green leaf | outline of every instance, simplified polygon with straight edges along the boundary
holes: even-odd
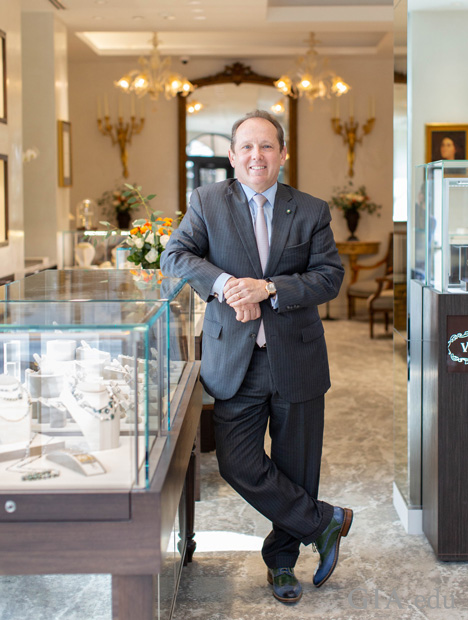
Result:
[[[124,186],[132,190],[134,190],[135,189],[133,185],[126,183],[124,183]]]
[[[149,201],[156,197],[156,194],[151,194],[147,196],[146,199],[148,201]]]
[[[143,226],[146,222],[146,220],[144,219],[138,219],[133,222],[133,224],[135,227],[138,226]]]
[[[138,197],[132,196],[134,197],[129,198],[128,202],[129,204],[133,204],[139,200]]]
[[[104,226],[109,227],[111,226],[109,222],[107,221],[100,221],[101,222],[98,222]]]

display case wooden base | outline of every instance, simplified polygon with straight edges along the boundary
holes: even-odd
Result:
[[[468,357],[464,352],[468,347],[468,295],[459,293],[440,293],[426,286],[423,291],[422,398],[422,482],[423,530],[439,559],[446,561],[468,561],[468,450],[468,429],[466,409],[468,398]],[[450,353],[460,361],[452,360]]]
[[[158,459],[148,459],[149,464],[156,462],[150,477],[150,488],[123,492],[47,492],[1,493],[0,498],[0,575],[85,573],[106,573],[112,575],[113,620],[142,620],[165,619],[171,616],[181,568],[189,540],[190,554],[194,551],[193,529],[194,501],[193,449],[202,405],[202,390],[199,381],[199,362],[191,362],[185,381],[180,384],[171,403],[174,414],[172,427],[168,432]],[[157,599],[164,562],[172,552],[175,556],[173,564],[173,596],[167,605],[160,605]],[[179,540],[173,539],[178,532]]]

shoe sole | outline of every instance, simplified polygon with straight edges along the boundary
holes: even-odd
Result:
[[[351,527],[353,519],[353,510],[344,507],[344,517],[342,525],[340,531],[338,535],[336,546],[336,551],[334,561],[330,570],[326,576],[317,584],[313,584],[317,587],[321,587],[330,577],[334,571],[338,561],[340,541],[342,537],[346,537]]]
[[[277,595],[273,589],[273,596],[278,600],[281,602],[288,604],[296,603],[297,602],[301,599],[302,595],[302,590],[298,597],[292,598],[284,598]],[[269,571],[267,571],[267,580],[270,585],[273,585],[273,579]]]

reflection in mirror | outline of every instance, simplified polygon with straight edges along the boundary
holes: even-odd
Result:
[[[233,177],[233,172],[227,156],[232,124],[247,113],[256,109],[265,109],[276,116],[284,128],[288,153],[288,158],[280,176],[280,181],[297,186],[297,100],[281,96],[273,85],[275,78],[258,75],[240,63],[235,63],[218,74],[192,81],[197,87],[189,100],[199,102],[204,107],[196,114],[191,114],[186,111],[186,99],[179,97],[179,210],[185,213],[191,191],[200,184],[210,183]],[[280,101],[282,105],[281,109],[271,110]]]
[[[187,137],[187,208],[192,190],[197,186],[224,180],[233,176],[233,171],[228,158],[228,153],[232,124],[248,112],[258,109],[265,110],[275,115],[285,130],[285,140],[288,145],[288,100],[271,87],[257,84],[219,84],[199,89],[191,98],[202,105],[200,112],[187,115],[186,133]],[[289,183],[289,159],[280,172],[279,181]],[[278,114],[273,109],[280,109]]]

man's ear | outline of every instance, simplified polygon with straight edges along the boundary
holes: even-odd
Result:
[[[288,147],[284,146],[281,152],[281,164],[283,165],[285,163],[287,154],[287,148]]]
[[[230,163],[233,168],[235,167],[235,153],[229,149],[228,151],[228,155]]]

